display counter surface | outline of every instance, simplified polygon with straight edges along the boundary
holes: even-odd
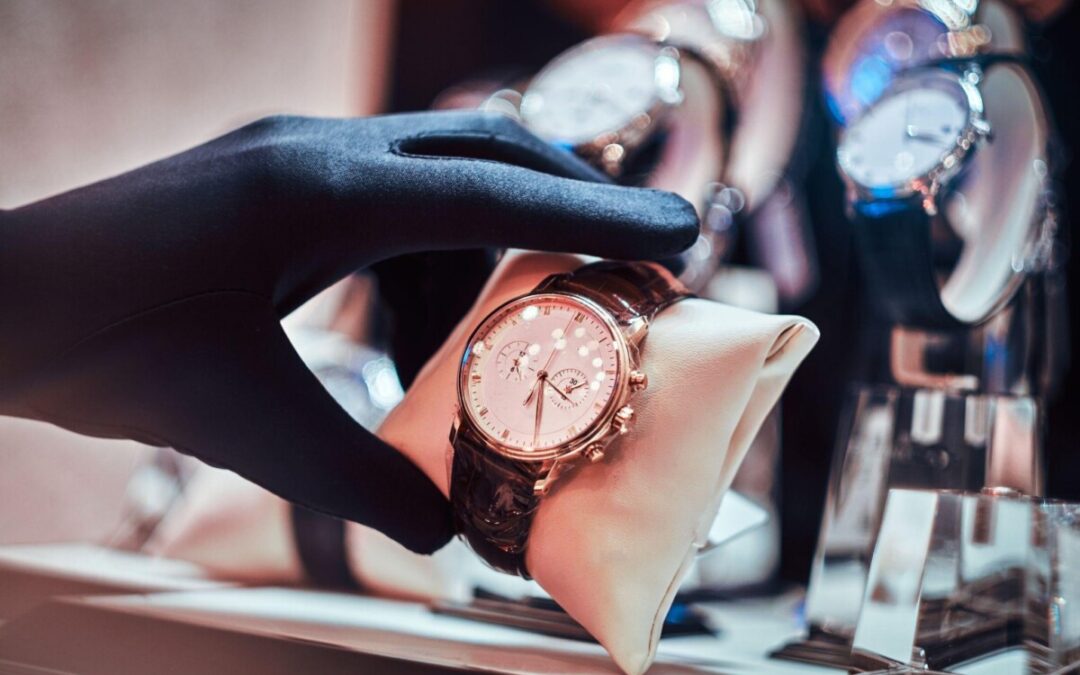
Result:
[[[222,588],[54,598],[0,626],[0,672],[31,672],[43,668],[56,672],[102,673],[181,672],[221,673],[252,672],[386,672],[431,673],[463,671],[515,673],[617,673],[617,668],[599,645],[557,638],[433,613],[424,605],[352,595],[285,588]],[[838,673],[842,671],[767,659],[767,652],[799,634],[795,616],[799,597],[790,595],[771,599],[706,605],[701,608],[720,631],[717,636],[672,638],[661,641],[657,663],[649,673],[766,673],[780,675],[800,673]],[[1016,654],[962,670],[970,675],[1022,673]],[[8,584],[7,568],[0,562],[0,588]]]

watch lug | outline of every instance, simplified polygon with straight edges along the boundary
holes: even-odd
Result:
[[[922,206],[927,215],[932,217],[937,215],[937,208],[936,203],[932,195],[924,195]]]
[[[613,177],[617,177],[621,174],[626,153],[625,147],[621,143],[612,142],[604,146],[600,153],[600,159],[602,167],[607,174]]]
[[[616,435],[623,435],[629,432],[632,421],[634,417],[634,409],[629,405],[625,405],[617,410],[612,421],[612,428]]]
[[[462,423],[462,418],[459,410],[454,415],[450,431],[449,438],[451,445],[456,445],[458,437],[459,436]]]
[[[559,460],[549,460],[544,462],[539,473],[539,476],[533,486],[533,492],[535,496],[545,496],[550,490],[552,485],[558,477]]]
[[[940,177],[934,177],[927,183],[918,183],[915,187],[916,198],[920,198],[919,204],[928,216],[932,217],[937,215],[938,211],[936,200],[941,184]]]
[[[630,347],[637,349],[646,336],[648,331],[648,320],[644,317],[639,316],[630,320],[626,325],[624,331],[624,335]]]

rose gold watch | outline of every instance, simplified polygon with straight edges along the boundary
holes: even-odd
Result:
[[[585,459],[599,462],[614,439],[628,431],[635,412],[628,404],[634,393],[647,387],[647,378],[639,368],[640,349],[652,318],[664,308],[691,294],[664,268],[653,263],[600,262],[587,265],[572,273],[549,276],[533,291],[503,304],[486,317],[470,337],[461,363],[458,381],[459,410],[450,437],[454,449],[450,495],[457,529],[482,558],[497,569],[527,577],[525,554],[531,520],[542,498],[563,471]]]

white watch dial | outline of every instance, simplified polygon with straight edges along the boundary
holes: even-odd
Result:
[[[951,91],[936,86],[907,88],[885,96],[849,127],[842,137],[837,156],[841,168],[852,180],[869,189],[898,187],[912,180],[926,175],[955,150],[967,126],[970,112],[966,99],[961,90]]]
[[[521,113],[524,124],[536,134],[548,140],[573,145],[589,142],[601,134],[617,131],[626,127],[640,114],[648,112],[657,98],[656,69],[659,48],[651,44],[635,41],[608,40],[568,54],[553,63],[532,81],[522,100]]]
[[[592,307],[569,296],[550,294],[523,297],[489,316],[473,334],[462,365],[459,383],[460,402],[476,428],[500,446],[529,456],[560,448],[593,430],[615,395],[620,373],[620,338]]]

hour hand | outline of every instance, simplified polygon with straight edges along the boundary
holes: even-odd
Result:
[[[543,377],[538,377],[531,388],[528,395],[523,403],[523,407],[528,407],[534,397],[536,393],[538,388],[543,380]]]
[[[547,378],[547,371],[541,371],[538,376],[527,397],[523,403],[523,407],[527,407],[529,405],[536,394],[538,389],[542,388],[542,384]]]

